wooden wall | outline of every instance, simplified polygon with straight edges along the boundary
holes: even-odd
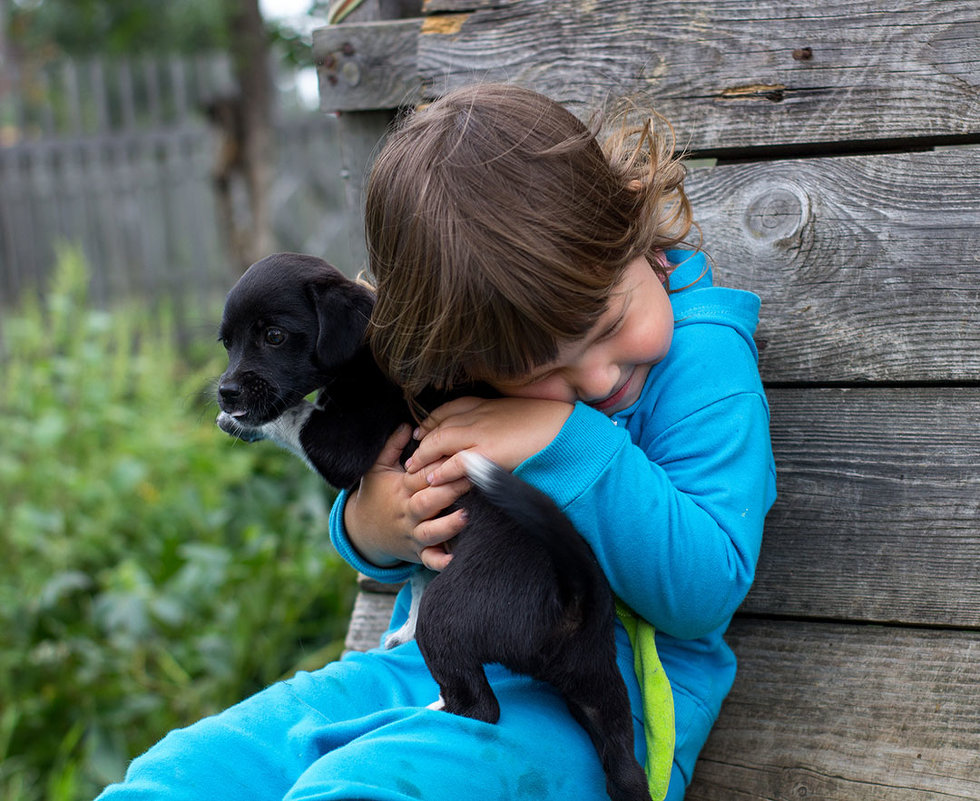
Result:
[[[719,283],[755,291],[764,300],[758,342],[771,408],[780,497],[769,518],[757,581],[729,634],[741,662],[739,677],[699,763],[689,799],[980,799],[980,12],[974,0],[847,0],[734,3],[606,0],[428,0],[417,19],[344,24],[317,34],[323,108],[359,113],[424,101],[473,80],[510,80],[549,94],[585,116],[593,105],[623,94],[653,107],[673,122],[679,144],[699,160],[687,188]]]

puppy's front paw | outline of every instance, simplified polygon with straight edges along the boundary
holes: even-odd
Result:
[[[221,430],[230,435],[247,442],[255,442],[265,439],[265,435],[261,429],[249,427],[244,425],[231,415],[226,412],[221,411],[216,419],[216,423]]]
[[[445,701],[440,693],[437,700],[426,706],[426,708],[435,711],[441,711],[445,709]]]
[[[415,631],[417,615],[410,615],[409,619],[397,630],[391,633],[385,638],[384,645],[385,649],[388,650],[412,641],[415,637]]]
[[[386,650],[390,650],[396,647],[411,641],[413,639],[413,635],[406,632],[404,625],[402,628],[390,634],[385,638],[384,647]]]

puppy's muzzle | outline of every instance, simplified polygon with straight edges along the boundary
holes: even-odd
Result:
[[[218,427],[226,433],[248,442],[258,441],[265,438],[258,428],[270,418],[274,416],[274,410],[267,408],[268,387],[266,383],[255,379],[242,381],[236,376],[226,375],[220,379],[217,394],[221,411],[216,420]]]
[[[274,418],[291,404],[288,399],[279,397],[271,384],[257,373],[227,373],[220,378],[217,392],[220,409],[245,426],[258,426]]]

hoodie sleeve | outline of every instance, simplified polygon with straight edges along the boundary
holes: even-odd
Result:
[[[707,634],[727,622],[751,586],[759,553],[764,518],[775,497],[768,410],[755,362],[754,345],[731,326],[711,324],[678,327],[669,357],[654,369],[637,409],[629,418],[615,421],[580,403],[550,446],[518,466],[517,474],[552,496],[590,543],[616,594],[658,630],[689,640]]]

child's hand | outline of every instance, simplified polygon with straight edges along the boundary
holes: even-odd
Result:
[[[471,449],[493,460],[510,472],[526,459],[543,449],[556,437],[574,408],[571,404],[560,401],[511,397],[492,399],[465,397],[447,403],[437,409],[419,425],[418,436],[421,441],[418,449],[406,465],[409,475],[423,476],[433,488],[454,484],[465,477],[465,469],[457,454]]]
[[[442,570],[451,558],[444,549],[444,543],[456,535],[466,523],[461,510],[439,518],[440,512],[451,504],[470,487],[465,479],[431,488],[423,476],[406,474],[399,463],[401,452],[410,439],[410,428],[402,425],[389,439],[373,467],[364,475],[357,490],[349,495],[344,512],[344,520],[350,542],[365,559],[379,566],[391,566],[400,561],[421,562],[430,569]]]

